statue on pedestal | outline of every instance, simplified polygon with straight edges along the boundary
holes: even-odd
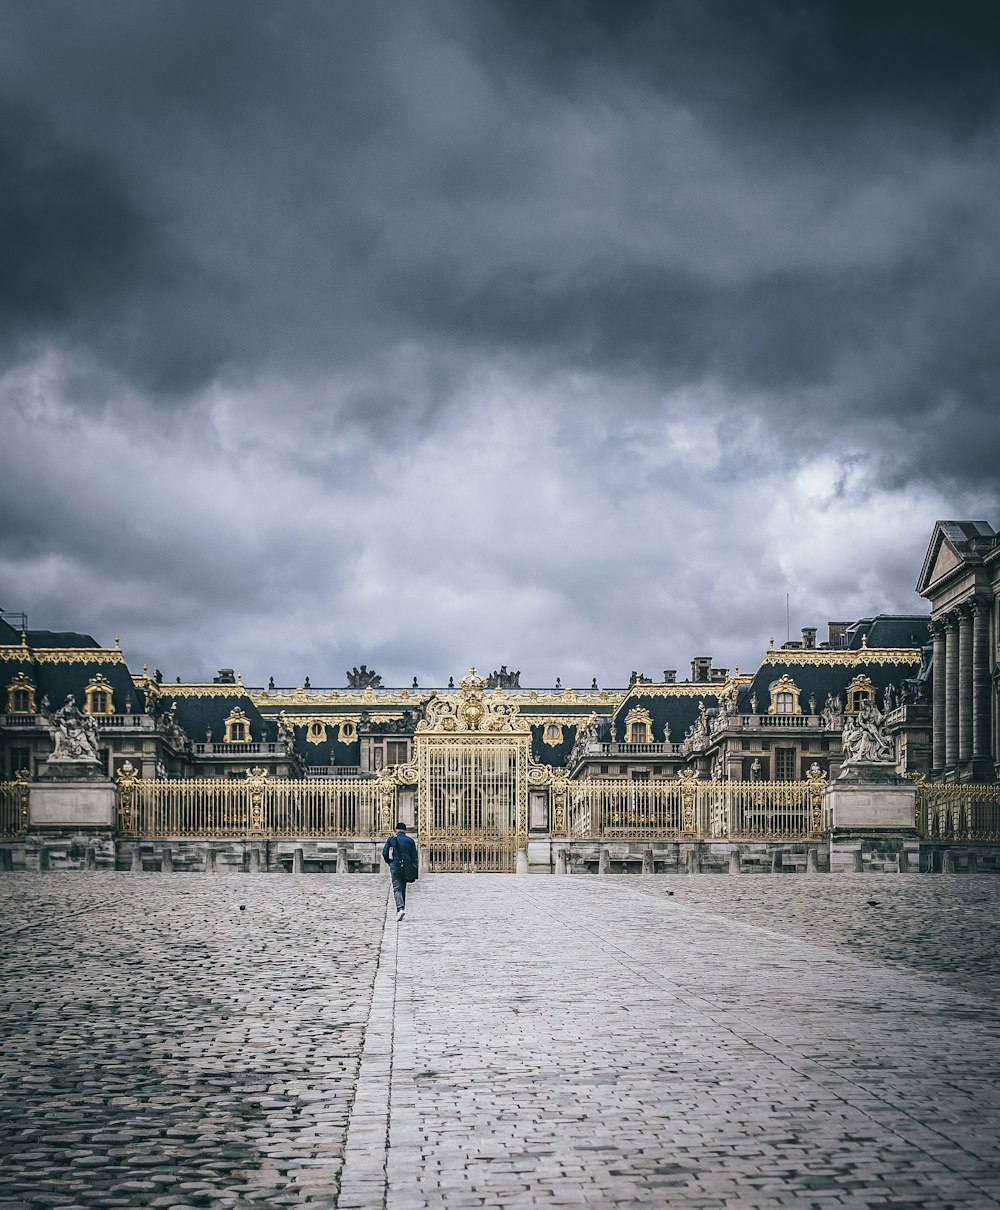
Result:
[[[842,742],[845,756],[843,767],[862,765],[894,765],[896,760],[894,740],[884,731],[884,714],[870,701],[866,701],[856,716],[849,715],[845,718]]]
[[[70,694],[66,698],[64,705],[56,712],[46,716],[46,721],[53,736],[55,746],[50,760],[59,761],[91,763],[99,763],[99,734],[96,720],[82,713],[76,705],[74,696]]]

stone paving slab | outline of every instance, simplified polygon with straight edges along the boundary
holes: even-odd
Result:
[[[941,985],[907,969],[923,966],[922,944],[936,945],[942,909],[915,926],[907,922],[934,889],[898,875],[890,894],[872,878],[848,888],[833,879],[784,879],[778,916],[770,878],[742,879],[740,919],[728,919],[711,895],[734,896],[723,878],[485,878],[441,876],[422,881],[400,929],[389,1164],[389,1210],[426,1206],[682,1205],[704,1207],[977,1207],[1000,1204],[1000,1013],[993,983],[989,996]],[[857,958],[846,943],[870,930],[872,884],[889,906],[876,931],[897,917],[901,936],[888,965],[875,944]],[[823,935],[844,944],[816,944],[809,925],[788,922],[798,912],[827,921]],[[977,892],[996,902],[1000,885],[984,881]]]
[[[374,877],[62,874],[1,876],[3,991],[0,1001],[0,1207],[293,1206],[372,1208],[579,1206],[787,1207],[979,1207],[1000,1205],[1000,945],[1000,878],[929,876],[425,876],[411,889],[405,921],[386,915],[386,879]]]

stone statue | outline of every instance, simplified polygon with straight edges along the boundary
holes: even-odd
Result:
[[[839,696],[835,697],[832,693],[828,693],[826,702],[820,716],[824,727],[832,729],[838,727],[840,717],[842,713],[842,705]]]
[[[755,757],[750,768],[750,779],[753,781],[757,781],[761,780],[762,770],[760,759]]]
[[[842,766],[847,767],[864,764],[895,765],[895,747],[893,739],[884,732],[884,716],[871,701],[866,701],[856,716],[847,716],[844,722],[842,743],[845,756]]]
[[[382,687],[382,677],[373,669],[369,670],[363,663],[360,667],[355,667],[346,673],[349,688],[355,689],[378,688]]]
[[[511,689],[520,688],[520,670],[509,672],[506,665],[501,665],[500,669],[489,674],[486,679],[486,689],[498,688],[503,689]]]
[[[64,705],[46,720],[53,735],[55,748],[49,760],[62,761],[98,762],[99,733],[96,720],[83,714],[76,705],[74,696],[70,694],[66,698]]]

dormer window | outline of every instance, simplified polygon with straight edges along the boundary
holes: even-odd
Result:
[[[625,742],[632,744],[645,744],[652,741],[652,719],[647,709],[638,707],[632,709],[627,716],[625,722]]]
[[[768,713],[772,715],[800,715],[802,711],[800,703],[800,689],[787,673],[769,686],[770,702]]]
[[[546,744],[550,746],[557,746],[563,743],[563,728],[561,724],[550,720],[543,726],[543,739]]]
[[[240,743],[249,742],[251,738],[250,720],[241,707],[235,706],[225,721],[225,732],[224,743]]]
[[[35,686],[23,671],[17,674],[9,684],[7,688],[7,714],[36,714],[35,693]]]
[[[867,675],[858,674],[847,687],[846,694],[846,714],[859,714],[865,706],[873,704],[875,699],[875,686]]]
[[[110,683],[103,674],[96,674],[85,687],[85,696],[84,713],[90,715],[104,715],[113,713],[113,689]]]

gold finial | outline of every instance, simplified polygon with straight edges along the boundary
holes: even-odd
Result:
[[[864,634],[862,638],[862,648],[867,650],[868,645],[867,638],[867,634]]]
[[[120,651],[120,635],[116,634],[114,637],[114,644],[116,649]]]
[[[27,646],[27,637],[26,628],[22,626],[21,637],[21,646],[26,649]]]
[[[144,663],[143,668],[143,677],[148,676],[148,664]]]
[[[769,638],[769,649],[773,650],[774,648],[774,638],[773,636]]]

